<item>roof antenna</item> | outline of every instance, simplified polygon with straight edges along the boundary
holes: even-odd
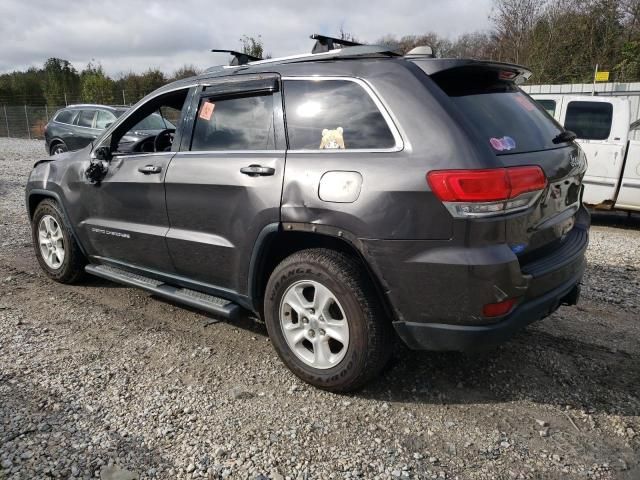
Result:
[[[249,54],[232,50],[218,49],[212,49],[211,52],[218,53],[228,53],[233,56],[233,58],[229,65],[234,66],[244,65],[252,61],[259,61],[263,58],[250,55]]]
[[[436,58],[431,47],[427,45],[421,45],[423,46],[418,46],[406,53],[405,57],[419,57]]]
[[[312,54],[328,52],[328,51],[336,49],[343,47],[358,46],[363,45],[360,43],[352,41],[323,35],[319,34],[313,34],[309,37],[316,41],[312,49]],[[340,47],[336,46],[337,43]]]

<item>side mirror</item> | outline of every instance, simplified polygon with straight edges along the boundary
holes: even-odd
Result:
[[[110,161],[112,157],[110,147],[106,146],[101,146],[97,148],[96,148],[94,152],[95,158],[99,160],[106,161]]]

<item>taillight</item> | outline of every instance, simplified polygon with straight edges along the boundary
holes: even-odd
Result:
[[[443,170],[429,172],[427,176],[428,184],[433,192],[445,205],[455,217],[477,216],[488,216],[509,213],[527,208],[535,201],[546,186],[547,182],[544,172],[539,166],[524,166],[493,169],[473,170]]]
[[[483,316],[488,317],[495,317],[504,315],[508,313],[512,310],[516,303],[516,299],[512,298],[501,302],[488,304],[484,305],[482,310]]]

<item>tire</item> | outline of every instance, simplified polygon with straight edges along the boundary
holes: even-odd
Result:
[[[50,278],[61,283],[70,284],[78,281],[84,276],[84,267],[87,263],[73,235],[57,202],[51,199],[45,199],[39,203],[34,213],[32,223],[32,239],[37,259],[42,269]],[[54,246],[57,253],[53,256],[46,258],[43,249],[48,252],[52,250],[49,245]],[[56,232],[49,238],[45,237],[47,232]],[[41,240],[50,242],[41,247]],[[52,227],[54,224],[58,228]]]
[[[67,146],[63,141],[61,141],[54,143],[50,148],[50,156],[57,155],[68,151],[68,147]]]
[[[379,374],[389,360],[392,350],[394,337],[390,321],[386,316],[367,274],[359,262],[337,251],[325,249],[310,249],[295,253],[283,260],[270,275],[265,294],[265,321],[270,338],[279,356],[291,371],[304,381],[321,389],[336,392],[354,391]],[[312,304],[315,308],[301,308]]]

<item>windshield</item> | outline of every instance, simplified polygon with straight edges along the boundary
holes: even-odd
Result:
[[[131,131],[137,131],[160,130],[175,128],[175,125],[168,120],[157,113],[153,113],[142,120],[131,129]],[[128,110],[116,110],[114,113],[118,118]]]
[[[479,136],[486,141],[497,154],[505,154],[529,152],[558,148],[558,144],[552,142],[564,129],[537,103],[511,82],[498,79],[499,73],[495,70],[476,68],[451,69],[430,76],[449,97]]]

